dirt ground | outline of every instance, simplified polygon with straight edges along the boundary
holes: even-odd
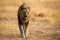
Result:
[[[23,0],[15,0],[17,1],[13,0],[0,0],[0,40],[60,40],[60,1],[46,1],[42,0],[44,1],[37,0],[39,1],[35,0],[28,0],[30,1],[26,0],[25,1]],[[31,17],[31,19],[30,20],[28,30],[29,28],[29,36],[26,38],[22,38],[21,39],[18,25],[17,18],[17,12],[20,5],[21,4],[24,2],[26,2],[31,5],[31,11],[32,9],[31,14],[32,12]],[[39,16],[39,14],[43,14],[43,16]]]

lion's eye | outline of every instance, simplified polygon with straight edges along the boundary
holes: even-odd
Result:
[[[25,10],[25,8],[21,8],[21,10]]]
[[[22,11],[27,12],[27,10],[25,9]]]

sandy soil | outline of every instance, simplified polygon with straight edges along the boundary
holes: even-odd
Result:
[[[17,1],[13,0],[8,0],[10,1],[6,0],[0,0],[0,40],[60,40],[60,1],[43,1],[45,0],[41,1],[40,0],[36,1],[38,0],[33,1],[35,0],[31,1],[31,0],[30,1],[26,0],[25,1],[21,0],[22,1],[18,0],[20,1],[16,0]],[[31,8],[31,14],[32,12],[31,17],[29,24],[29,37],[25,38],[21,38],[20,35],[18,24],[17,19],[17,12],[20,5],[21,4],[24,2],[28,2],[26,3],[30,4]],[[43,15],[43,17],[38,15],[42,13]],[[53,7],[53,5],[54,5],[54,6]]]

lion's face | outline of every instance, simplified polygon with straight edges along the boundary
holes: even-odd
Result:
[[[22,21],[25,21],[29,19],[30,7],[28,7],[24,5],[21,9],[21,17]]]

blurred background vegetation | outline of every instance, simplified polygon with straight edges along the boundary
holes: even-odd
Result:
[[[16,37],[16,35],[19,35],[19,28],[18,28],[18,22],[17,22],[17,11],[18,11],[18,9],[21,4],[25,2],[28,3],[30,6],[31,7],[31,12],[32,14],[31,14],[31,20],[30,20],[30,24],[29,23],[30,31],[32,31],[30,32],[30,35],[35,35],[35,36],[32,37],[30,38],[31,40],[40,40],[41,39],[41,40],[60,40],[60,1],[59,0],[0,0],[0,38],[1,40],[6,40],[6,39],[8,40],[11,39],[11,40],[16,40],[16,39],[19,40],[19,39],[24,40],[24,39],[22,39],[20,37]],[[41,34],[41,32],[44,32]],[[38,36],[36,37],[36,35]],[[47,34],[47,35],[44,35]],[[33,32],[31,33],[31,32]],[[39,33],[37,34],[37,33]],[[33,29],[32,29],[33,28]],[[6,36],[7,36],[7,37]],[[6,38],[5,37],[6,37]],[[9,38],[8,38],[9,37]],[[15,38],[15,39],[14,38]],[[28,39],[29,39],[29,38]]]

